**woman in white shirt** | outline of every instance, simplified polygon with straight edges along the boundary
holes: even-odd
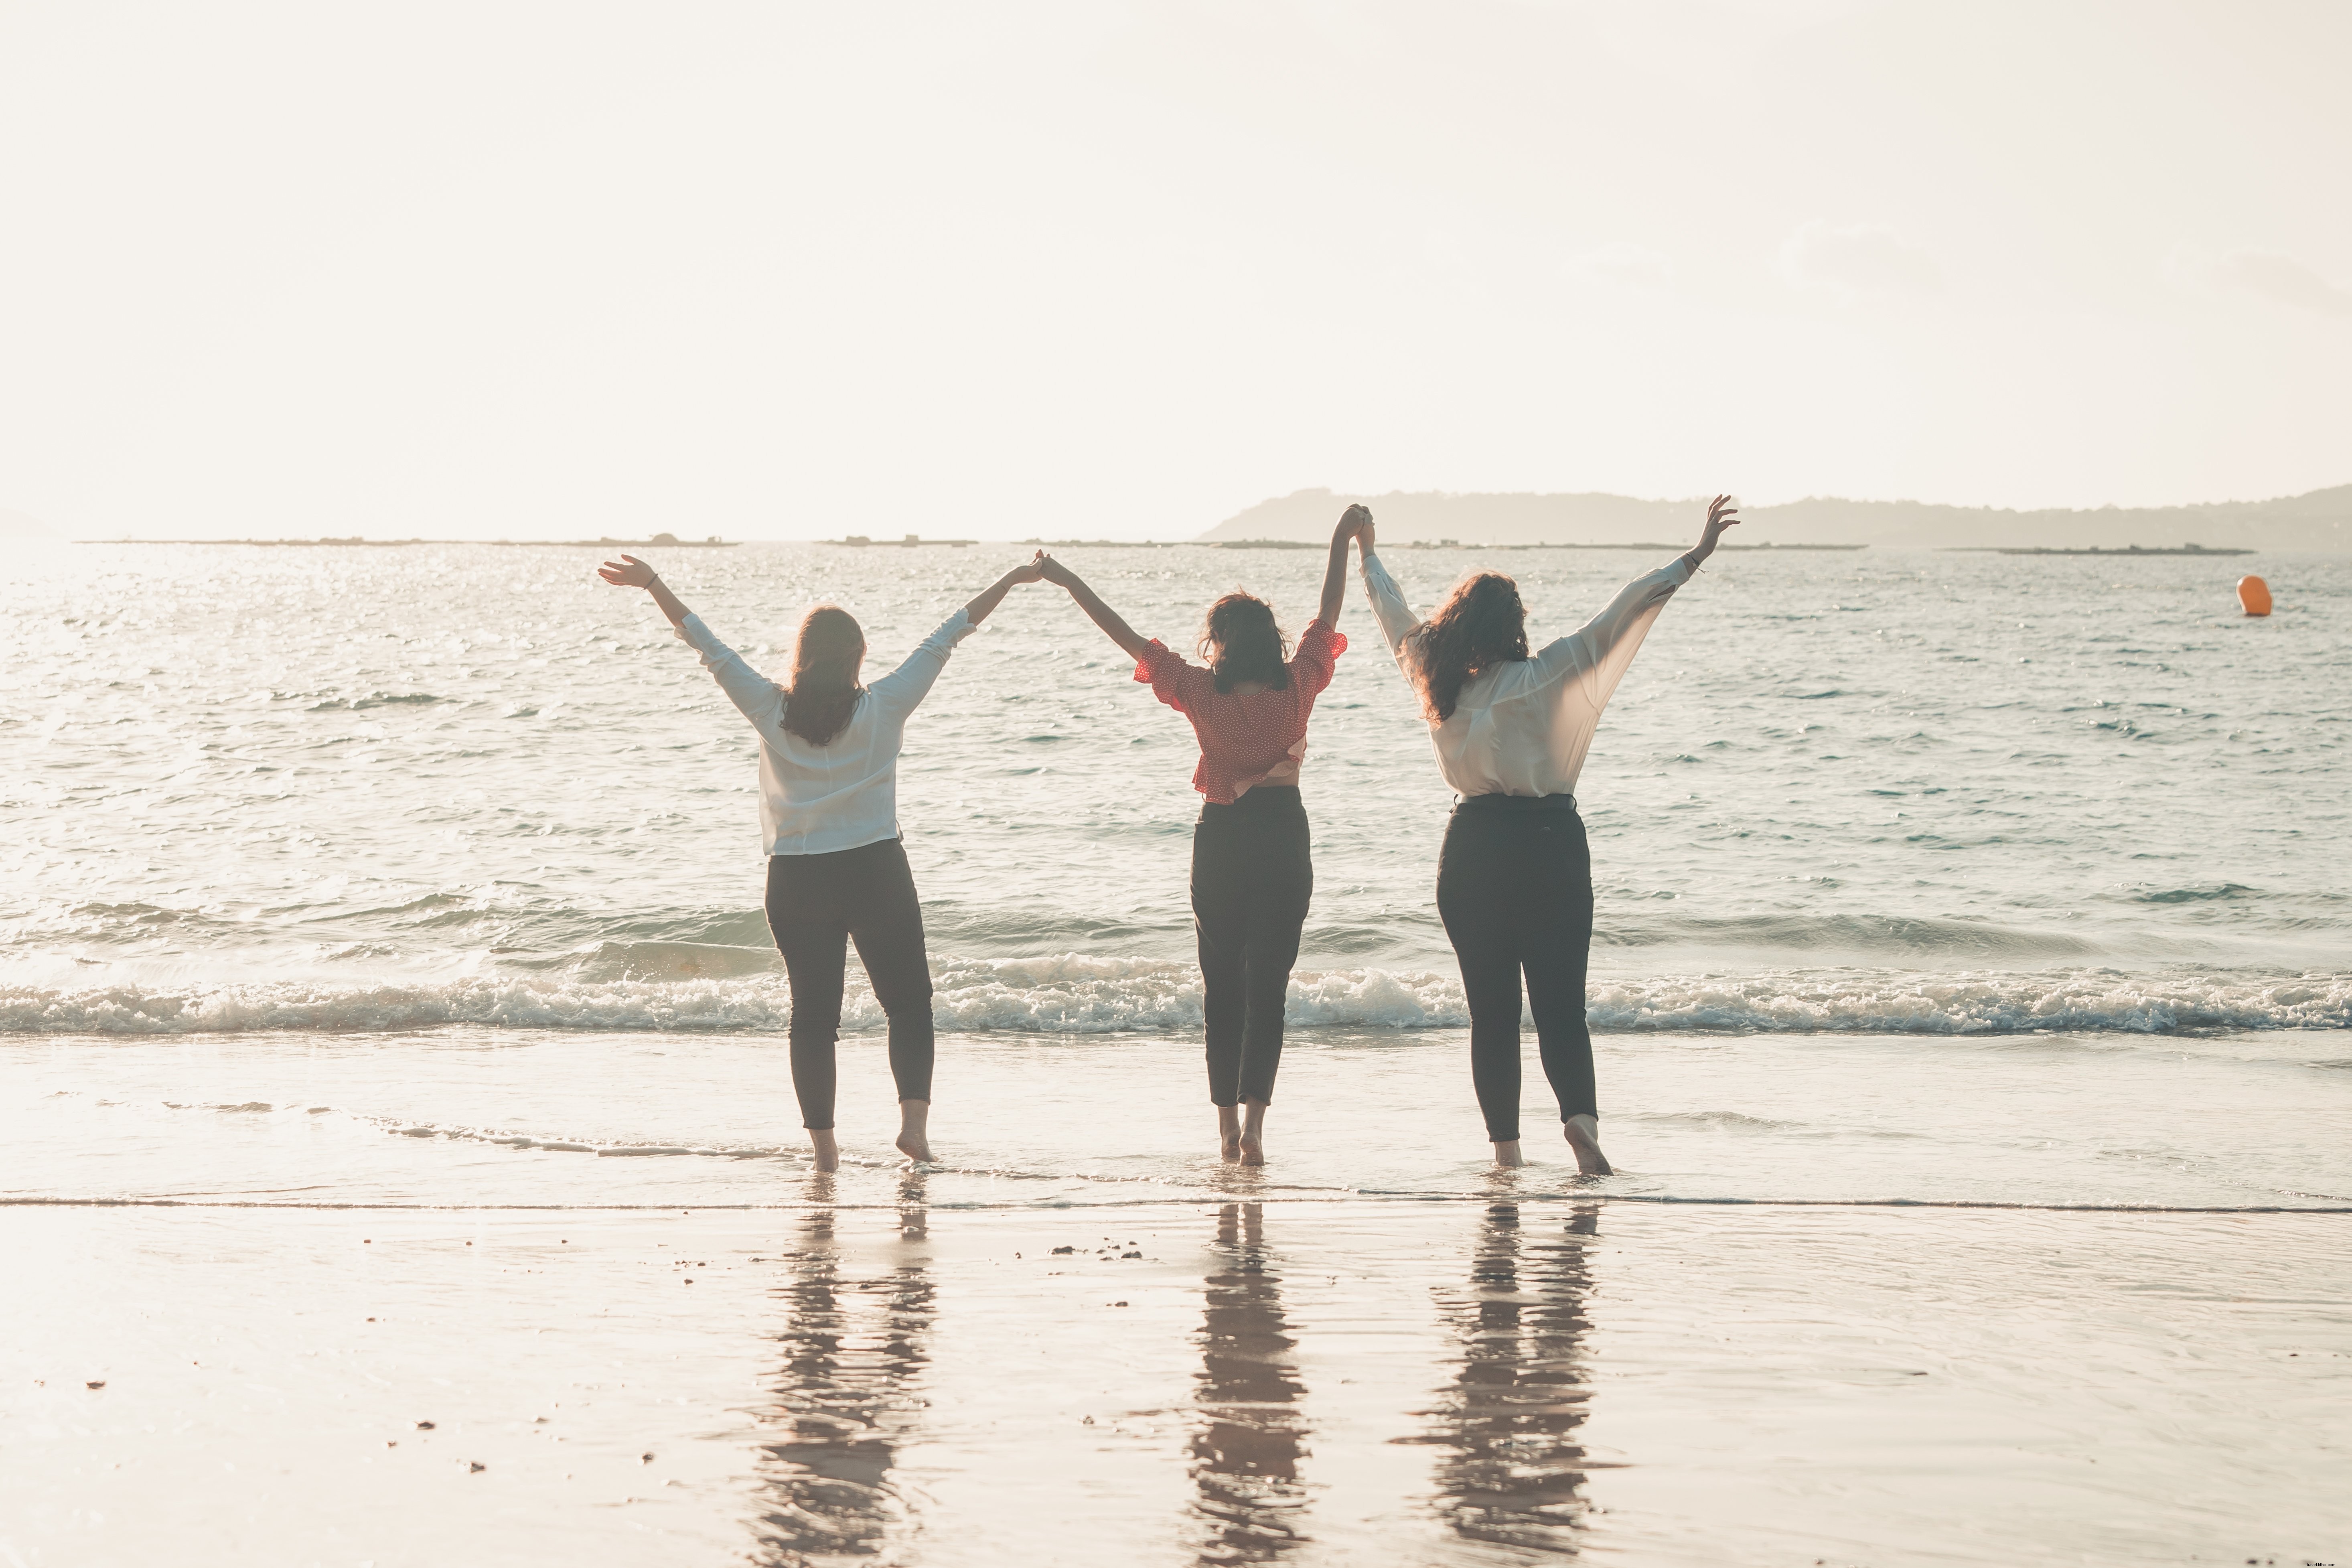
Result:
[[[1594,1077],[1583,995],[1593,912],[1589,847],[1572,792],[1602,710],[1664,605],[1738,520],[1727,496],[1711,503],[1699,544],[1666,566],[1632,582],[1584,627],[1530,655],[1517,584],[1499,573],[1475,573],[1461,581],[1425,622],[1416,617],[1375,554],[1370,523],[1359,531],[1364,583],[1384,637],[1422,703],[1442,773],[1459,796],[1443,844],[1437,887],[1437,905],[1461,969],[1470,1011],[1473,1082],[1500,1166],[1525,1164],[1519,1146],[1521,976],[1544,1069],[1559,1102],[1565,1135],[1584,1174],[1612,1173],[1599,1145]]]
[[[760,735],[761,820],[769,859],[765,912],[787,969],[793,1005],[788,1030],[793,1085],[820,1172],[836,1169],[835,1055],[842,1007],[847,942],[854,941],[887,1022],[888,1055],[902,1114],[897,1148],[919,1163],[931,1159],[927,1135],[934,1049],[932,989],[918,898],[895,818],[895,772],[906,721],[939,677],[954,646],[985,619],[1013,585],[1041,579],[1038,562],[1018,566],[951,616],[891,673],[862,688],[857,676],[866,649],[861,628],[846,610],[823,604],[807,611],[796,637],[789,686],[779,686],[755,672],[682,605],[645,562],[626,554],[599,569],[608,584],[645,588]]]

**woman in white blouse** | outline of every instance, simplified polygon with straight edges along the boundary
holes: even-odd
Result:
[[[1368,521],[1359,532],[1364,583],[1384,637],[1423,706],[1441,772],[1459,797],[1443,844],[1437,886],[1438,909],[1460,965],[1471,1017],[1472,1079],[1499,1166],[1524,1165],[1519,1141],[1521,974],[1544,1068],[1559,1104],[1565,1136],[1584,1174],[1612,1173],[1599,1144],[1592,1058],[1583,996],[1593,911],[1589,846],[1572,792],[1602,710],[1664,605],[1738,520],[1727,496],[1712,502],[1699,544],[1666,566],[1632,582],[1586,626],[1530,654],[1516,582],[1497,573],[1476,573],[1461,581],[1425,622],[1415,616],[1374,552],[1374,530]]]
[[[932,991],[919,905],[895,816],[895,772],[906,721],[940,676],[954,646],[988,616],[1013,585],[1041,579],[1041,559],[1014,569],[953,614],[892,672],[861,688],[857,675],[866,649],[861,628],[846,610],[823,604],[807,611],[796,637],[789,685],[780,686],[755,672],[679,602],[647,563],[626,554],[599,571],[613,584],[645,588],[760,735],[761,821],[769,860],[765,912],[787,969],[793,1005],[788,1030],[793,1085],[820,1172],[838,1167],[835,1128],[835,1064],[848,941],[854,941],[887,1022],[888,1055],[902,1116],[896,1147],[918,1163],[931,1160],[927,1136],[934,1049]]]

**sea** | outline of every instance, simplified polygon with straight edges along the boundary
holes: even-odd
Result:
[[[601,584],[594,547],[105,544],[33,549],[0,589],[1,1032],[13,1195],[749,1201],[803,1150],[782,1047],[791,997],[763,922],[753,736],[643,593]],[[1723,552],[1666,606],[1606,715],[1579,787],[1599,893],[1589,1005],[1616,1194],[1645,1198],[2325,1207],[2352,1195],[2352,558],[2315,555],[2090,557],[1753,549]],[[1194,739],[1059,590],[1021,586],[955,657],[907,731],[898,816],[925,908],[941,1040],[934,1145],[976,1203],[1194,1192],[1220,1176],[1199,1060],[1201,995],[1187,896]],[[1321,1194],[1468,1191],[1487,1154],[1470,1099],[1462,988],[1432,900],[1449,798],[1412,700],[1351,581],[1337,678],[1316,707],[1303,780],[1317,865],[1265,1181]],[[803,608],[833,600],[861,618],[877,674],[1028,549],[761,544],[641,552],[754,666],[781,674]],[[1070,547],[1064,556],[1143,633],[1189,647],[1209,600],[1237,584],[1267,595],[1294,633],[1314,610],[1320,550]],[[1637,551],[1390,549],[1396,575],[1423,605],[1474,566],[1517,576],[1538,641],[1570,631],[1655,559]],[[879,1013],[853,964],[842,1121],[851,1173],[895,1171]],[[2243,571],[2269,580],[2276,613],[2248,617],[2231,590]],[[1528,1108],[1538,1128],[1553,1119],[1529,1041]]]

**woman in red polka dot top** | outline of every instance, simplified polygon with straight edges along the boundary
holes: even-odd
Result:
[[[1236,590],[1209,608],[1197,648],[1206,668],[1136,632],[1066,566],[1047,558],[1044,576],[1066,587],[1106,635],[1138,661],[1134,678],[1192,722],[1202,752],[1192,783],[1205,799],[1194,835],[1191,892],[1203,984],[1207,1067],[1224,1158],[1248,1165],[1263,1164],[1263,1125],[1281,1053],[1285,1002],[1313,886],[1309,828],[1297,784],[1310,710],[1349,643],[1334,626],[1344,599],[1349,542],[1371,518],[1366,508],[1350,506],[1333,534],[1318,616],[1299,635],[1294,653],[1265,601]]]

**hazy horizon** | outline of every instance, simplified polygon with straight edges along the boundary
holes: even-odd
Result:
[[[1734,545],[1866,542],[1891,545],[1994,544],[2123,545],[2197,542],[2213,545],[2335,552],[2352,546],[2352,485],[2339,485],[2296,496],[2153,508],[1969,509],[1934,501],[1811,496],[1773,503],[1743,501],[1751,527]],[[1375,494],[1311,487],[1255,503],[1202,530],[1164,537],[1105,533],[1090,536],[1107,542],[1208,543],[1255,539],[1299,541],[1320,537],[1348,502],[1365,501],[1388,521],[1387,538],[1397,542],[1458,537],[1470,543],[1664,541],[1705,510],[1706,497],[1627,497],[1604,493],[1433,491]],[[65,543],[469,542],[556,545],[654,540],[667,533],[676,546],[698,546],[714,537],[729,544],[844,542],[846,533],[702,535],[654,528],[635,535],[515,534],[467,540],[424,533],[224,535],[181,538],[139,534],[69,541],[23,515],[0,511],[0,539]],[[1075,536],[948,533],[879,530],[864,537],[877,544],[900,544],[908,531],[933,543],[1008,544],[1039,541],[1076,542]],[[2071,532],[2053,538],[2036,531],[2062,521]],[[1456,508],[1460,521],[1439,521]],[[1984,531],[1964,539],[1958,530]]]
[[[1958,506],[2090,508],[2275,498],[2339,484],[2352,399],[2337,367],[2352,337],[2352,212],[2327,199],[2352,121],[2332,66],[2352,51],[2352,12],[2315,4],[1871,5],[1859,0],[1699,0],[1626,10],[1589,0],[1483,0],[1457,6],[1040,5],[1012,13],[431,6],[373,14],[268,5],[16,5],[0,11],[0,189],[16,241],[0,253],[0,506],[68,538],[295,536],[1180,537],[1309,485],[1339,491],[1900,497]]]

